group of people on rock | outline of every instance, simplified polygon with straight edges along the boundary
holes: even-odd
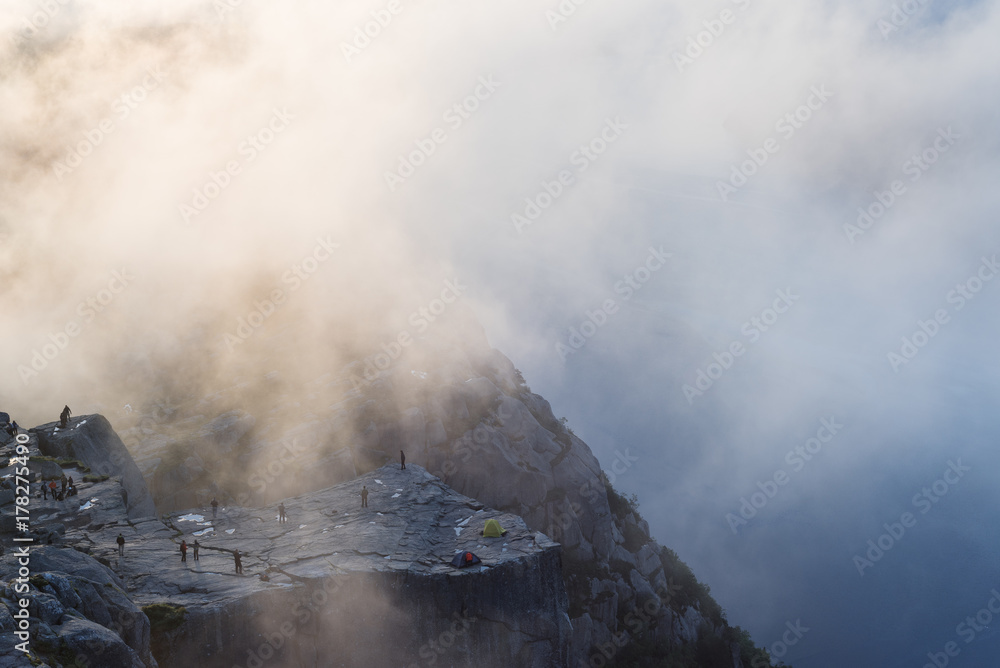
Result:
[[[197,539],[189,546],[186,541],[186,539],[182,539],[179,547],[179,551],[181,556],[181,562],[187,563],[187,553],[190,547],[193,553],[193,561],[199,561],[199,551],[202,546]],[[243,574],[242,555],[238,549],[233,549],[233,554],[235,565],[235,572],[238,574]],[[119,557],[124,557],[124,547],[126,542],[122,533],[119,533],[116,539]]]
[[[16,438],[20,430],[20,428],[14,420],[0,424],[0,428],[10,436],[13,438]]]
[[[51,494],[52,500],[62,501],[67,498],[78,495],[78,490],[71,475],[68,479],[64,473],[60,478],[61,487],[57,490],[57,484],[56,480],[50,480],[48,483],[43,480],[40,482],[41,496],[46,501]]]
[[[238,548],[232,551],[236,574],[243,574],[242,556]],[[283,502],[278,505],[278,523],[287,523],[287,510]],[[187,563],[187,553],[189,548],[186,539],[182,539],[179,548],[182,562]],[[363,484],[361,492],[362,507],[368,507],[369,490]],[[194,561],[199,561],[199,550],[202,546],[196,539],[191,546]],[[124,556],[124,549],[125,539],[120,533],[116,539],[120,556]],[[212,510],[212,518],[216,519],[219,503],[214,496],[210,503]],[[401,449],[400,454],[401,471],[405,469],[405,454]],[[262,579],[267,580],[266,573],[261,575]],[[68,406],[64,411],[68,411]]]
[[[233,549],[233,554],[235,566],[235,572],[238,574],[243,574],[243,570],[241,554],[238,549]],[[187,562],[186,558],[189,547],[186,540],[182,539],[179,548],[181,556],[181,562]],[[201,546],[197,539],[191,546],[193,553],[193,561],[199,561],[199,551]],[[119,534],[120,542],[120,548],[123,543],[123,540]]]
[[[240,551],[236,548],[233,553],[235,564],[235,571],[238,575],[243,573],[242,561]],[[116,539],[119,557],[124,557],[125,538],[120,532]],[[181,562],[187,562],[187,554],[189,547],[186,540],[182,540],[179,549],[181,556]],[[202,546],[196,538],[191,547],[194,561],[199,561],[199,551]]]

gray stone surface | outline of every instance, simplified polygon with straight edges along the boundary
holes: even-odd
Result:
[[[443,666],[550,666],[568,663],[571,637],[559,546],[511,514],[489,509],[478,501],[457,493],[418,465],[391,464],[336,486],[284,499],[288,520],[280,524],[276,503],[259,509],[224,504],[213,521],[210,507],[130,520],[119,477],[80,485],[80,495],[61,502],[31,498],[33,536],[40,542],[54,535],[56,544],[31,548],[31,647],[53,667],[82,657],[95,666],[155,666],[154,650],[163,665],[229,666],[250,664],[267,653],[269,666],[332,665],[344,666],[407,665],[432,657]],[[12,624],[17,566],[8,537],[7,555],[0,560],[0,578],[6,586],[0,599],[0,625]],[[186,608],[182,625],[150,635],[150,622],[138,607],[159,603]],[[482,563],[459,570],[449,564],[456,552],[473,551]],[[497,518],[509,533],[499,539],[480,536],[486,519]],[[20,656],[12,645],[0,645],[0,667]],[[234,573],[233,549],[243,553],[244,574]],[[191,548],[184,563],[177,548],[183,538]],[[369,507],[361,508],[361,485],[369,487]],[[120,558],[115,539],[120,532],[127,542]],[[200,542],[200,559],[193,560],[193,543]]]
[[[156,509],[143,477],[127,449],[113,429],[107,419],[100,415],[88,415],[71,418],[67,429],[60,429],[57,423],[49,423],[32,429],[31,434],[38,439],[38,447],[42,454],[50,457],[75,459],[91,469],[91,473],[120,477],[122,489],[127,493],[127,510],[130,518],[155,516]]]
[[[150,625],[148,619],[123,591],[121,581],[106,567],[81,552],[67,548],[31,545],[28,553],[29,585],[18,579],[23,558],[10,551],[0,558],[0,580],[4,585],[0,600],[0,623],[6,636],[13,637],[13,617],[20,608],[18,600],[27,600],[29,645],[33,655],[53,666],[84,665],[106,667],[152,668],[158,665],[150,653]],[[0,644],[0,654],[12,665],[29,665],[27,657],[10,643]],[[27,585],[26,591],[16,588]]]
[[[170,634],[171,661],[192,662],[204,654],[232,665],[254,663],[248,653],[263,648],[276,654],[267,665],[313,665],[337,646],[391,647],[405,626],[398,665],[424,661],[421,651],[445,660],[430,644],[470,597],[492,601],[499,590],[518,590],[496,603],[501,613],[483,611],[454,643],[455,665],[463,665],[463,655],[483,648],[521,666],[527,654],[545,655],[548,662],[538,665],[576,665],[623,631],[622,613],[672,589],[674,573],[662,565],[674,558],[649,539],[649,526],[618,499],[610,503],[600,465],[588,446],[555,416],[549,403],[525,387],[509,359],[490,347],[481,333],[450,339],[424,336],[388,368],[361,379],[367,366],[361,361],[339,370],[317,369],[315,377],[293,388],[288,374],[272,372],[169,404],[151,402],[128,416],[119,416],[121,432],[160,511],[170,513],[165,522],[133,516],[129,524],[116,517],[125,511],[114,479],[80,494],[99,501],[84,511],[54,512],[51,520],[66,530],[39,532],[39,539],[89,550],[113,566],[129,592],[141,602],[179,602],[189,608],[188,622]],[[512,522],[506,546],[495,565],[490,545],[480,549],[489,568],[477,571],[474,579],[461,579],[440,564],[464,535],[449,538],[453,518],[444,508],[497,513],[503,522]],[[650,626],[656,641],[670,647],[720,635],[725,625],[701,613],[690,594],[661,606]],[[364,522],[350,507],[357,488],[385,471],[409,474],[404,492],[387,502],[376,482],[370,500],[375,515]],[[182,534],[212,529],[198,538],[204,546],[200,562],[181,564],[176,548]],[[551,611],[557,595],[552,573],[562,573],[574,618]],[[521,593],[511,582],[528,582],[529,588],[547,593],[546,613],[540,600],[519,598]],[[338,582],[335,599],[350,604],[310,606],[313,598]],[[231,549],[245,550],[245,576],[237,578],[232,572]],[[295,633],[268,646],[267,635],[287,621]],[[117,560],[112,539],[122,530],[128,540],[125,560]],[[360,651],[340,656],[343,666],[378,658]],[[214,495],[224,504],[217,523],[209,522],[208,502]],[[277,527],[275,506],[283,498],[289,511],[289,524]],[[207,518],[200,525],[179,519],[193,507]],[[523,550],[524,536],[536,536],[537,555]],[[405,449],[408,471],[398,472],[399,450]],[[423,480],[421,466],[444,482]],[[557,648],[547,655],[537,649],[565,646],[566,661]],[[135,485],[134,471],[121,478]]]
[[[567,660],[570,629],[560,568],[559,546],[530,530],[518,517],[485,508],[478,502],[455,492],[420,467],[390,465],[331,488],[284,500],[288,520],[279,524],[276,505],[258,509],[224,506],[214,522],[210,510],[171,514],[163,527],[147,521],[126,532],[126,555],[120,561],[109,547],[94,552],[112,561],[139,604],[165,602],[186,607],[189,621],[170,635],[171,652],[159,658],[172,666],[196,658],[204,666],[231,666],[242,661],[287,621],[295,631],[272,660],[273,665],[296,665],[304,652],[326,657],[337,665],[388,665],[418,661],[421,649],[454,623],[453,614],[473,619],[462,646],[438,655],[447,665],[559,665]],[[458,551],[472,550],[483,561],[480,566],[457,570],[448,563]],[[196,538],[201,545],[200,560],[181,562],[177,547],[182,537],[191,546]],[[484,538],[479,535],[488,518],[497,518],[509,533],[503,538]],[[336,588],[313,618],[304,619],[314,592]],[[98,545],[110,545],[119,527],[107,527],[87,536]],[[490,647],[493,664],[475,660],[476,648]],[[241,550],[244,575],[234,574],[233,549]],[[371,639],[363,649],[341,642],[350,637]],[[369,508],[359,507],[362,484],[369,487]],[[376,639],[392,637],[391,645]]]

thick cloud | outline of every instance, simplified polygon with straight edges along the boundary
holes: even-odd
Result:
[[[989,489],[996,376],[993,349],[1000,285],[985,279],[997,252],[997,3],[782,3],[775,0],[705,3],[458,3],[180,2],[137,7],[131,2],[9,2],[0,23],[1,174],[2,401],[26,424],[55,418],[62,403],[110,402],[155,380],[205,388],[237,368],[310,367],[238,337],[240,324],[278,289],[286,299],[277,318],[310,345],[309,362],[346,363],[457,275],[492,340],[593,446],[606,467],[628,460],[615,485],[639,495],[656,534],[692,563],[737,622],[765,643],[798,617],[813,629],[786,657],[800,666],[915,664],[950,639],[963,616],[980,610],[1000,575],[985,557],[993,546],[975,520],[997,501]],[[958,456],[974,469],[862,578],[851,560]],[[781,468],[789,481],[735,536],[724,518]],[[797,471],[785,456],[832,416],[845,428]],[[983,634],[964,650],[968,656],[993,642]]]

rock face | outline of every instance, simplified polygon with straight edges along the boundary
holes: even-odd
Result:
[[[511,361],[491,347],[480,330],[453,339],[425,338],[381,371],[368,359],[345,367],[339,374],[323,373],[287,395],[276,389],[277,370],[259,379],[246,379],[192,405],[171,405],[154,420],[147,417],[126,437],[148,480],[162,482],[164,468],[186,467],[184,441],[224,419],[242,425],[239,439],[227,441],[227,460],[209,465],[216,456],[205,438],[196,448],[201,471],[192,484],[179,477],[173,487],[155,486],[158,500],[185,497],[204,505],[213,495],[243,505],[261,505],[347,479],[398,458],[402,448],[409,462],[421,465],[458,492],[511,515],[521,517],[531,530],[547,535],[561,545],[571,624],[569,665],[612,659],[632,643],[654,641],[666,657],[682,662],[695,660],[739,668],[748,662],[747,640],[727,624],[721,609],[672,551],[655,543],[634,505],[611,488],[590,448],[555,417],[548,402],[529,390]],[[267,392],[266,410],[255,411],[242,399]],[[162,463],[173,448],[172,465]]]
[[[93,474],[117,477],[121,479],[121,487],[126,497],[126,506],[129,518],[156,516],[156,508],[142,475],[127,449],[106,418],[99,415],[89,415],[70,419],[67,429],[60,429],[57,423],[49,423],[29,430],[38,440],[38,447],[42,454],[51,457],[77,460],[90,469]]]
[[[280,523],[275,505],[260,509],[223,507],[214,521],[210,512],[170,515],[168,525],[182,534],[168,539],[164,532],[137,526],[133,547],[120,563],[123,576],[134,587],[133,598],[141,604],[168,603],[186,608],[185,622],[166,636],[159,659],[166,665],[230,666],[253,664],[255,655],[273,666],[348,666],[405,665],[422,661],[421,654],[433,654],[444,666],[563,666],[568,660],[570,629],[558,545],[527,528],[518,517],[483,508],[483,504],[455,492],[417,465],[400,468],[392,464],[335,487],[284,500],[288,521]],[[190,546],[199,532],[200,558],[180,562],[176,545],[183,537]],[[509,533],[501,538],[480,537],[485,519],[497,518]],[[468,550],[482,559],[479,566],[457,569],[448,562]],[[234,574],[233,549],[241,550],[244,575]],[[370,490],[367,509],[359,507],[362,485]],[[435,643],[441,635],[454,642]]]
[[[18,538],[28,538],[31,542],[14,542],[12,528],[2,536],[4,551],[0,563],[0,667],[33,665],[150,668],[157,666],[150,649],[150,622],[126,594],[124,583],[111,569],[83,552],[63,547],[64,534],[76,527],[112,524],[127,526],[128,516],[118,478],[95,484],[80,483],[81,494],[61,501],[40,498],[37,483],[30,484],[31,493],[27,504],[17,504],[29,512],[17,517],[26,519],[31,532],[17,532]],[[3,462],[13,464],[0,469],[3,484],[14,482],[16,488],[19,463],[9,460],[15,453],[9,441],[0,453]],[[32,434],[26,443],[30,458],[43,457]],[[9,502],[4,498],[3,517],[15,517],[14,500],[12,496]],[[79,480],[83,472],[71,466],[64,471]],[[31,653],[30,657],[15,647],[26,640]],[[22,601],[27,603],[27,620],[18,618]],[[27,638],[18,638],[14,632],[27,624]],[[99,449],[104,444],[92,439],[91,445]],[[28,463],[32,479],[36,479],[35,468]],[[80,546],[89,550],[85,539]],[[22,490],[14,490],[23,498]]]
[[[30,649],[49,666],[92,665],[137,668],[159,666],[333,666],[418,665],[549,667],[568,664],[571,635],[559,546],[512,515],[494,510],[453,490],[412,462],[405,470],[393,464],[332,487],[283,500],[288,521],[279,522],[277,505],[256,509],[223,505],[214,519],[210,508],[130,521],[119,478],[81,485],[81,494],[62,501],[31,499],[33,534],[28,581]],[[7,556],[0,558],[0,623],[6,631],[14,629],[18,567],[14,541],[6,537]],[[8,633],[0,655],[0,666],[25,664]],[[486,519],[497,519],[508,533],[495,539],[480,535]],[[461,569],[450,565],[456,554],[475,553],[481,563]],[[235,574],[233,550],[242,552],[243,574]],[[185,562],[180,559],[179,544],[183,540],[190,546]],[[368,507],[361,508],[361,487],[368,488]],[[126,541],[120,557],[115,539],[120,533]],[[195,540],[199,545],[199,560],[194,559]]]
[[[14,634],[14,616],[19,608],[14,603],[15,599],[24,598],[29,601],[29,625],[32,633],[30,645],[40,657],[54,659],[66,665],[86,665],[98,667],[146,668],[158,665],[150,653],[150,627],[148,619],[124,592],[122,583],[109,569],[82,553],[51,546],[40,546],[30,551],[31,584],[27,591],[15,591],[18,565],[12,555],[0,559],[0,577],[5,583],[0,614],[3,637],[0,641],[0,666],[26,665],[23,653],[20,658],[13,646],[19,641]]]
[[[76,419],[66,431],[47,424],[33,431],[44,451],[118,476],[82,489],[80,504],[52,514],[37,539],[75,547],[111,567],[151,621],[153,654],[165,665],[259,666],[596,666],[642,659],[665,665],[737,668],[770,666],[767,656],[727,622],[721,609],[676,554],[652,540],[635,504],[614,491],[589,447],[556,418],[548,402],[530,391],[509,359],[490,347],[479,330],[452,339],[424,337],[387,366],[376,367],[369,358],[295,384],[276,371],[191,400],[154,402],[124,418],[123,437],[137,460],[134,465],[108,423],[98,416]],[[458,550],[476,552],[483,564],[457,571],[446,563]],[[483,521],[494,516],[510,531],[503,540],[478,537]],[[200,560],[179,561],[180,540],[200,544]],[[233,573],[233,549],[243,552],[244,576]],[[125,558],[118,559],[113,540],[120,531],[126,540]],[[360,486],[370,488],[370,508],[360,509]],[[288,523],[277,523],[277,502],[286,504]],[[167,519],[156,519],[147,486]],[[218,518],[211,518],[211,498],[222,502]],[[407,453],[407,470],[398,467],[400,449]]]

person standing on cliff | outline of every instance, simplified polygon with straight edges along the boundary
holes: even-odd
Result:
[[[43,499],[43,500],[47,500],[47,495],[48,487],[47,483],[43,480],[41,482],[41,488]]]
[[[279,514],[279,523],[283,523],[286,522],[286,510],[284,504],[280,503],[278,508]]]
[[[233,553],[234,557],[235,567],[235,572],[238,574],[243,574],[243,570],[240,552],[236,548]]]
[[[188,547],[185,540],[182,540],[180,545],[181,559],[182,562],[186,562],[186,555]]]
[[[400,452],[401,462],[401,469],[405,469],[405,463],[406,457],[405,459],[405,454],[402,449]]]
[[[219,504],[216,498],[213,497],[212,501],[211,502],[213,519],[216,519],[217,513],[217,511]]]
[[[68,426],[68,421],[71,415],[71,411],[68,406],[64,406],[64,408],[60,415],[60,427],[64,429]]]
[[[66,490],[67,486],[67,478],[64,472],[61,476],[60,480],[61,484],[61,490],[60,490],[63,495],[65,495]]]
[[[361,493],[362,507],[368,507],[368,496],[369,492],[364,484]]]
[[[119,556],[123,558],[124,552],[124,548],[125,540],[120,532],[116,540],[118,547]]]
[[[193,561],[199,561],[199,551],[200,545],[197,538],[192,545],[193,549]]]

